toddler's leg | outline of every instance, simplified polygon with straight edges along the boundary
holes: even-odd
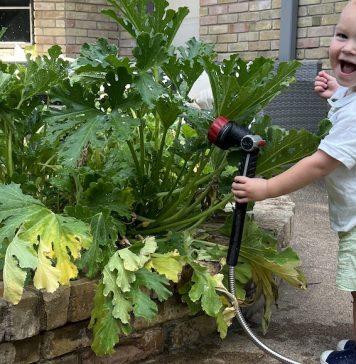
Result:
[[[354,292],[351,292],[353,299],[353,340],[355,340],[356,342],[356,291],[352,291]]]

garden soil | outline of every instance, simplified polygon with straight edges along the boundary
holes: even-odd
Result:
[[[314,184],[292,194],[291,198],[296,204],[292,243],[293,248],[297,251],[302,261],[302,270],[306,274],[309,288],[305,291],[300,291],[282,284],[278,304],[273,311],[272,319],[269,330],[263,340],[265,344],[286,356],[304,364],[319,363],[319,357],[321,352],[328,349],[333,350],[339,340],[350,336],[352,331],[352,311],[351,294],[337,290],[335,284],[337,248],[337,235],[329,228],[328,211],[328,203],[324,185],[320,182]],[[238,327],[234,327],[230,331],[226,339],[222,341],[217,334],[181,352],[163,355],[147,360],[141,363],[154,364],[162,363],[181,364],[205,363],[210,364],[270,364],[279,363],[262,352],[254,345]],[[257,314],[251,320],[257,323],[250,323],[255,332],[260,335]]]

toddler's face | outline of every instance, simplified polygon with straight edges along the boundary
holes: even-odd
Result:
[[[332,67],[339,84],[346,87],[356,87],[356,3],[348,4],[341,14],[339,22],[336,28],[335,34],[329,49],[329,55]]]

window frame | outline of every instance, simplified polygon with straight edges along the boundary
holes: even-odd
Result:
[[[34,44],[34,25],[33,4],[33,0],[29,0],[29,5],[27,6],[1,6],[0,4],[0,10],[27,10],[29,11],[29,15],[30,35],[30,42],[12,40],[14,41],[1,41],[0,39],[0,46],[12,45],[16,44],[23,45],[30,45]]]

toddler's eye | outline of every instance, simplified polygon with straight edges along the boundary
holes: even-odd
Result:
[[[336,32],[336,36],[337,38],[346,39],[348,38],[346,34],[338,32],[337,34]]]

